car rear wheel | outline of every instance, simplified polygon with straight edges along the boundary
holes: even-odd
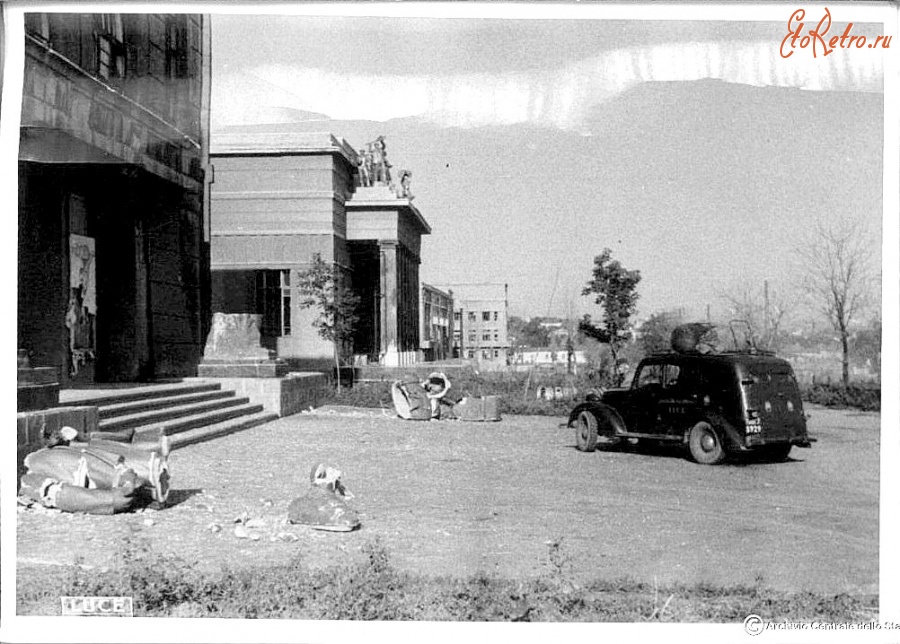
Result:
[[[708,422],[699,422],[691,428],[688,439],[688,443],[691,456],[697,463],[706,464],[717,464],[723,461],[726,455],[723,445],[719,436],[713,427]]]
[[[587,410],[580,412],[575,422],[576,442],[577,447],[580,451],[591,452],[595,450],[598,439],[598,421],[595,415]]]

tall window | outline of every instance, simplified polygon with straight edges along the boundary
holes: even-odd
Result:
[[[486,322],[490,321],[490,311],[483,311],[482,314],[482,319],[485,323]]]
[[[100,28],[97,38],[98,54],[97,52],[98,75],[105,80],[125,78],[125,63],[126,55],[121,14],[100,14]]]
[[[262,315],[261,334],[268,337],[287,336],[291,334],[291,303],[290,270],[266,270],[257,272],[257,309]]]

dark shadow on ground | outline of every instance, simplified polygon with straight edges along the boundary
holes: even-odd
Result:
[[[601,452],[620,453],[624,456],[630,454],[679,459],[692,462],[686,447],[679,443],[668,443],[659,441],[643,440],[634,443],[624,440],[615,444],[598,444],[595,451]],[[770,464],[801,463],[805,460],[792,457],[798,448],[794,448],[786,460],[775,460],[763,454],[747,452],[743,453],[731,454],[718,466],[727,466],[744,467],[753,465]],[[568,445],[570,449],[577,450],[576,445]]]
[[[170,489],[166,505],[167,508],[174,507],[186,501],[192,497],[203,492],[203,490],[199,488],[191,488],[187,489]]]

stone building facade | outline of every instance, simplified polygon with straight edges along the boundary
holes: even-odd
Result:
[[[353,353],[365,361],[394,366],[416,362],[419,349],[419,273],[421,237],[431,229],[414,204],[406,186],[398,188],[391,180],[385,163],[379,176],[347,142],[328,133],[290,131],[215,134],[211,158],[216,173],[211,193],[212,237],[212,309],[217,312],[262,314],[262,343],[297,369],[329,369],[333,363],[334,345],[321,339],[312,325],[317,312],[303,305],[297,282],[316,254],[344,276],[360,302],[357,312],[359,319],[353,339]]]
[[[424,361],[442,361],[453,357],[454,317],[454,300],[452,291],[444,291],[423,282],[421,292],[421,347]]]
[[[28,352],[33,366],[57,366],[64,386],[99,381],[127,381],[195,375],[209,318],[209,240],[204,211],[206,184],[210,39],[206,15],[92,14],[34,14],[26,14],[25,59],[19,162],[18,346]]]
[[[446,290],[452,289],[454,296],[453,349],[454,357],[475,361],[487,368],[506,365],[509,361],[510,345],[508,334],[508,289],[506,284],[481,283],[477,284],[457,284],[439,287]]]

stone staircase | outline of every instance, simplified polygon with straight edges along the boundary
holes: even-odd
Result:
[[[169,384],[138,386],[127,388],[65,392],[73,399],[62,404],[90,405],[98,407],[99,431],[93,433],[92,437],[131,442],[134,446],[157,450],[163,436],[167,436],[170,449],[175,449],[253,427],[277,418],[277,414],[264,411],[262,405],[251,403],[248,398],[238,396],[232,391],[221,389],[220,383],[196,381]]]

